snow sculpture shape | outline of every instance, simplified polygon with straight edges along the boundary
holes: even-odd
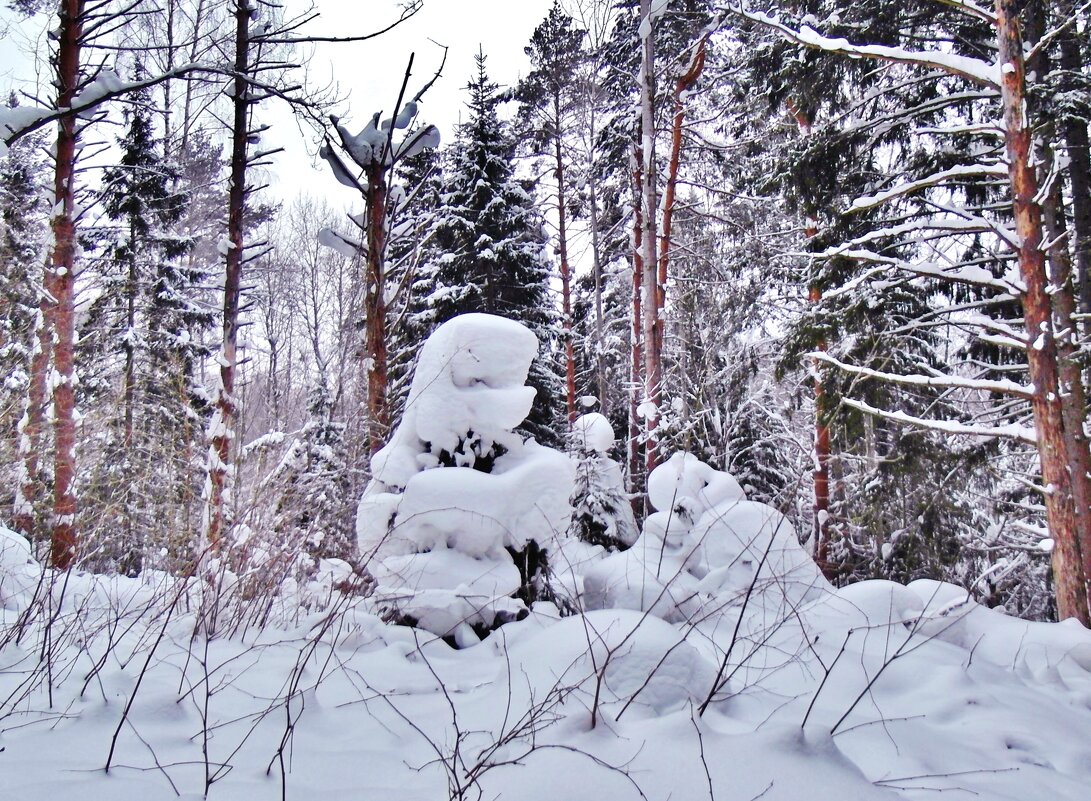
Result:
[[[473,627],[489,628],[497,621],[525,613],[524,603],[511,597],[529,577],[521,576],[510,553],[525,551],[532,543],[547,552],[568,528],[574,471],[568,456],[512,432],[530,412],[536,390],[523,385],[538,346],[535,336],[521,324],[487,314],[465,314],[442,324],[429,338],[421,350],[403,418],[386,445],[371,459],[373,477],[357,509],[357,537],[361,555],[374,558],[372,570],[379,583],[378,593],[423,628],[467,646],[478,640]]]
[[[585,605],[589,608],[626,608],[648,611],[673,623],[689,617],[710,601],[717,605],[742,601],[753,583],[756,590],[750,602],[774,606],[798,603],[820,597],[832,589],[808,554],[800,547],[794,529],[784,516],[770,506],[747,500],[736,479],[703,463],[691,455],[678,453],[655,469],[648,478],[649,499],[658,511],[647,517],[640,537],[630,551],[613,555],[591,567],[584,576]]]

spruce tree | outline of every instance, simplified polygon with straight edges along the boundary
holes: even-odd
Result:
[[[531,367],[528,384],[537,390],[534,406],[522,430],[544,444],[558,445],[558,407],[562,392],[556,364],[556,317],[548,287],[550,271],[544,248],[543,221],[530,194],[515,173],[514,142],[506,124],[499,118],[498,109],[504,97],[487,75],[484,54],[476,55],[477,72],[467,87],[469,120],[458,128],[457,141],[447,150],[448,168],[433,238],[438,255],[425,266],[425,280],[429,281],[425,312],[418,318],[431,329],[454,316],[469,312],[485,312],[513,319],[527,325],[539,339],[539,353]]]
[[[193,375],[203,351],[197,344],[200,331],[211,319],[194,300],[194,284],[203,276],[180,263],[191,241],[172,232],[185,212],[186,196],[175,189],[176,177],[163,158],[144,93],[139,93],[126,113],[127,127],[117,143],[121,153],[118,164],[105,170],[99,197],[109,223],[93,235],[103,252],[99,267],[104,291],[91,303],[78,348],[85,380],[80,388],[85,400],[97,400],[103,423],[92,435],[99,456],[84,496],[88,505],[98,509],[96,526],[102,539],[97,545],[101,565],[127,573],[139,572],[148,545],[167,546],[183,490],[193,479],[189,463],[197,430]]]
[[[332,420],[333,400],[323,373],[319,373],[318,379],[311,391],[307,421],[274,475],[282,489],[274,525],[278,538],[278,544],[294,555],[301,549],[313,557],[350,559],[355,547],[351,540],[353,505],[350,498],[350,484],[345,459],[344,424]]]

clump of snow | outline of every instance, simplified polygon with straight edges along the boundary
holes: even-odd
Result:
[[[1083,679],[1091,682],[1091,634],[1074,619],[1057,624],[1041,623],[1014,618],[980,605],[971,598],[965,589],[949,583],[921,579],[910,583],[904,591],[916,594],[923,609],[919,630],[924,634],[973,651],[974,657],[997,666],[1015,670],[1031,682],[1063,683],[1066,674],[1074,671],[1081,674]]]
[[[422,347],[403,418],[388,442],[372,459],[372,479],[357,509],[357,534],[360,553],[378,560],[373,572],[379,582],[378,595],[425,629],[468,645],[476,640],[472,626],[486,629],[527,612],[522,602],[509,598],[523,583],[511,555],[533,545],[544,551],[555,549],[569,526],[574,469],[567,455],[522,438],[512,430],[528,415],[536,392],[523,384],[538,347],[536,337],[521,324],[490,315],[466,314],[441,324]]]
[[[577,418],[572,425],[572,438],[574,446],[580,449],[604,453],[608,452],[615,444],[615,434],[609,421],[604,415],[597,413],[588,413]]]
[[[745,499],[745,494],[736,480],[728,473],[716,470],[689,453],[676,453],[649,474],[647,488],[649,500],[656,510],[669,512],[681,498],[698,501],[701,511],[708,511],[722,503]]]
[[[0,525],[0,610],[21,611],[29,601],[41,579],[42,569],[33,557],[32,551],[28,542],[23,536]]]
[[[446,454],[456,459],[460,466],[474,467],[477,455],[493,452],[496,446],[509,450],[518,447],[522,439],[511,431],[528,416],[536,391],[524,385],[529,368],[539,346],[533,333],[517,322],[487,314],[465,314],[439,326],[422,347],[407,400],[405,415],[386,445],[372,459],[372,476],[387,488],[404,488],[413,475],[436,464]]]

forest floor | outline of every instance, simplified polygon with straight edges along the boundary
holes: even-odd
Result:
[[[499,627],[479,644],[459,650],[428,632],[385,622],[371,600],[332,592],[319,579],[273,598],[252,597],[240,588],[147,574],[138,579],[44,572],[17,556],[4,561],[0,619],[0,797],[9,801],[195,799],[517,799],[527,801],[589,798],[712,801],[907,798],[1084,801],[1091,781],[1091,634],[1077,625],[1028,623],[976,605],[950,584],[865,582],[789,608],[756,594],[676,624],[632,610],[607,609],[561,618],[552,604],[536,604],[528,618]]]

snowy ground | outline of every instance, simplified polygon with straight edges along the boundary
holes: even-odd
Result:
[[[952,597],[954,589],[920,582],[909,589],[879,582],[864,584],[791,610],[769,609],[756,599],[702,619],[673,624],[633,610],[601,610],[559,620],[548,606],[494,632],[479,645],[457,651],[427,632],[381,623],[362,601],[345,600],[287,626],[279,609],[280,625],[231,633],[232,624],[253,611],[254,599],[183,595],[175,582],[71,576],[53,616],[11,589],[17,578],[8,561],[0,672],[0,798],[33,801],[78,795],[83,801],[172,798],[369,798],[650,799],[822,799],[945,798],[1086,799],[1091,777],[1091,634],[1072,625],[1025,624]],[[213,637],[201,621],[214,607],[221,616]]]

